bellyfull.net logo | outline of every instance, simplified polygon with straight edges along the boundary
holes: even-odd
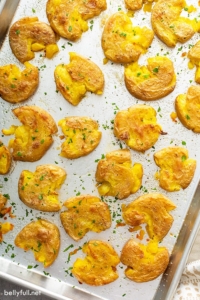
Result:
[[[40,296],[41,294],[41,292],[39,291],[22,290],[20,290],[18,291],[14,289],[10,291],[8,291],[4,289],[4,291],[0,293],[0,295],[9,296],[7,297],[12,296],[18,297],[27,296]]]

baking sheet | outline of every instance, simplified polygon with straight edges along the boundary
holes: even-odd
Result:
[[[15,229],[4,236],[4,242],[0,246],[0,256],[5,259],[4,263],[24,269],[33,266],[27,272],[40,274],[63,284],[67,283],[70,287],[75,287],[89,294],[97,295],[103,299],[134,299],[149,300],[153,298],[159,285],[161,277],[151,282],[138,284],[127,279],[124,274],[125,266],[118,264],[119,279],[111,284],[101,287],[91,287],[85,284],[79,284],[75,278],[71,276],[70,269],[77,257],[84,257],[80,249],[75,255],[68,257],[69,252],[82,246],[84,242],[94,238],[109,241],[113,246],[119,255],[124,244],[131,237],[136,238],[137,233],[129,233],[128,226],[116,228],[116,221],[121,219],[121,203],[129,203],[139,196],[149,192],[160,192],[168,197],[177,205],[177,209],[172,212],[174,223],[169,233],[163,240],[161,245],[166,246],[171,253],[174,246],[199,180],[200,171],[199,166],[200,154],[198,150],[200,146],[200,137],[182,126],[179,122],[175,123],[171,120],[170,115],[174,110],[174,100],[178,94],[185,93],[190,85],[195,84],[194,79],[195,69],[189,70],[187,66],[188,58],[182,54],[189,51],[189,45],[194,45],[199,37],[198,33],[188,42],[183,45],[178,44],[174,49],[169,49],[155,37],[149,51],[139,59],[139,64],[145,64],[147,57],[152,57],[156,55],[165,55],[173,61],[177,76],[177,84],[175,90],[168,96],[160,100],[148,102],[157,112],[157,121],[168,135],[161,136],[155,146],[143,154],[131,150],[132,162],[139,162],[143,164],[144,174],[141,189],[135,194],[121,201],[109,197],[103,198],[110,206],[111,214],[115,213],[112,223],[112,227],[108,230],[98,234],[90,232],[79,242],[75,242],[67,235],[62,227],[58,213],[44,213],[26,207],[19,199],[17,193],[17,186],[20,172],[26,169],[34,171],[36,166],[47,163],[57,164],[65,169],[67,173],[67,178],[60,191],[60,198],[62,203],[69,198],[78,194],[92,194],[98,196],[95,179],[96,164],[95,160],[100,159],[102,155],[125,146],[114,137],[112,127],[112,122],[117,111],[127,108],[137,103],[144,104],[144,101],[138,100],[129,94],[125,87],[123,76],[124,67],[110,62],[103,66],[104,55],[101,46],[101,35],[105,21],[111,14],[120,10],[126,11],[123,1],[107,2],[108,9],[97,17],[93,18],[94,24],[75,44],[62,38],[58,41],[60,52],[51,60],[41,57],[41,53],[36,53],[35,59],[30,62],[40,68],[40,83],[37,92],[27,101],[18,105],[11,105],[0,98],[0,129],[7,128],[12,124],[19,125],[19,121],[13,116],[11,109],[22,105],[37,105],[49,112],[57,122],[61,119],[68,116],[88,116],[98,121],[102,135],[102,139],[97,149],[87,156],[74,160],[68,160],[59,156],[60,148],[62,142],[58,136],[62,134],[60,128],[58,134],[54,138],[54,144],[40,161],[31,163],[21,162],[13,162],[11,171],[8,175],[0,177],[0,193],[11,195],[8,204],[12,204],[16,218],[11,220]],[[75,52],[89,58],[99,66],[105,75],[105,89],[103,95],[99,96],[89,93],[85,97],[77,107],[71,106],[56,90],[53,73],[56,66],[61,63],[67,64],[69,60],[69,52]],[[32,252],[25,252],[14,246],[14,239],[16,235],[24,226],[37,217],[41,217],[53,222],[58,225],[61,235],[61,248],[57,259],[52,266],[45,270],[40,263],[36,269]],[[193,181],[185,191],[168,193],[161,189],[154,177],[157,168],[153,160],[153,154],[162,148],[175,145],[186,147],[189,151],[189,156],[197,160],[197,167]],[[13,22],[24,16],[38,16],[39,20],[48,22],[45,14],[46,0],[21,0]],[[0,52],[0,65],[13,63],[23,68],[11,51],[7,37]],[[150,14],[142,11],[137,12],[132,20],[134,25],[146,26],[150,27]],[[2,141],[7,145],[10,137],[2,136]],[[196,1],[191,0],[187,2],[196,6]],[[198,18],[198,11],[190,15]],[[64,251],[69,245],[74,245],[68,251]],[[146,234],[144,241],[148,238]],[[182,145],[183,141],[187,145]]]

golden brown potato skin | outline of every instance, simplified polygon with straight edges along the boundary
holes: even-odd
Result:
[[[49,267],[55,260],[58,254],[60,246],[60,233],[58,227],[54,224],[48,221],[43,219],[36,220],[38,221],[33,221],[25,226],[17,235],[14,242],[16,246],[21,248],[25,251],[32,250],[34,254],[35,260],[39,261],[39,262],[43,263],[44,267]]]
[[[27,62],[24,63],[25,69],[21,72],[17,66],[12,64],[0,67],[0,97],[1,97],[5,100],[11,103],[18,103],[26,100],[32,96],[35,92],[38,86],[39,82],[39,73],[38,68],[34,66]]]
[[[65,157],[69,159],[75,159],[87,155],[93,151],[98,145],[101,139],[102,134],[98,129],[98,123],[90,118],[88,117],[80,117],[68,117],[59,121],[58,125],[61,126],[63,133],[66,137],[66,140],[62,143],[61,150],[61,156]]]
[[[102,241],[98,240],[91,240],[83,245],[82,250],[86,255],[85,259],[78,258],[73,265],[72,274],[77,278],[79,282],[83,282],[89,285],[98,286],[108,284],[114,281],[118,278],[118,274],[116,270],[116,266],[118,265],[120,261],[118,255],[111,245],[107,242]]]
[[[7,202],[7,198],[5,197],[1,194],[0,195],[0,214],[2,210],[3,209]]]
[[[172,201],[163,195],[159,193],[153,193],[151,194],[146,194],[139,197],[128,205],[122,204],[122,216],[126,224],[130,226],[137,226],[146,223],[146,229],[150,238],[158,242],[162,240],[166,235],[170,229],[172,225],[173,221],[173,217],[168,213],[172,210],[176,208]]]
[[[200,83],[200,41],[199,41],[189,50],[188,55],[188,59],[189,57],[191,64],[192,62],[192,68],[195,64],[196,68],[195,76],[195,80],[199,85]]]
[[[152,147],[156,143],[158,139],[160,134],[162,134],[162,130],[161,126],[157,124],[156,115],[156,111],[152,107],[145,105],[135,105],[125,110],[119,111],[116,115],[114,122],[114,133],[117,138],[124,141],[131,149],[138,151],[143,152]]]
[[[188,153],[187,149],[180,147],[169,147],[160,150],[154,154],[154,158],[156,165],[160,167],[160,171],[156,174],[158,178],[160,187],[169,192],[178,191],[182,188],[183,189],[187,188],[192,180],[195,172],[196,166],[196,160],[188,158]]]
[[[81,37],[82,33],[88,30],[88,26],[86,20],[94,17],[99,15],[103,11],[107,8],[106,0],[90,0],[86,1],[78,0],[69,1],[63,0],[47,0],[46,11],[49,22],[54,31],[59,34],[59,35],[72,41],[76,41]]]
[[[127,9],[134,11],[141,9],[143,4],[143,0],[125,0],[125,4]]]
[[[44,49],[47,45],[51,45],[56,43],[56,37],[54,32],[51,27],[47,24],[39,21],[37,17],[24,17],[13,24],[10,29],[9,34],[9,38],[10,46],[14,55],[16,56],[19,61],[23,63],[30,60],[34,58],[34,53],[32,50],[32,44],[37,43],[44,46]]]
[[[82,239],[88,231],[93,231],[98,233],[107,229],[111,227],[111,218],[109,209],[107,204],[103,202],[97,197],[89,195],[83,195],[75,197],[69,198],[63,205],[69,210],[61,212],[60,216],[62,224],[66,232],[76,241]]]
[[[155,33],[160,40],[170,47],[175,47],[177,42],[184,43],[188,41],[198,30],[197,25],[195,20],[190,20],[186,18],[180,17],[181,11],[186,5],[185,0],[160,0],[153,6],[152,10],[151,19],[152,27]]]
[[[23,125],[21,126],[11,126],[9,130],[3,129],[2,132],[6,135],[15,134],[15,139],[9,141],[9,147],[13,150],[12,155],[14,160],[27,161],[36,161],[40,159],[45,153],[49,148],[53,142],[52,135],[57,132],[57,127],[55,122],[49,113],[37,106],[23,106],[12,110],[14,114],[19,120]]]
[[[4,175],[8,173],[10,169],[12,161],[12,157],[10,152],[8,148],[1,142],[1,139],[0,142],[0,175]]]
[[[126,265],[127,269],[125,270],[125,274],[129,279],[139,283],[140,282],[145,282],[153,280],[162,274],[165,270],[169,262],[169,255],[168,250],[164,247],[158,247],[158,243],[150,241],[146,246],[139,243],[130,238],[124,246],[122,250],[120,259],[122,263]]]
[[[195,132],[196,133],[200,133],[200,112],[199,108],[200,104],[200,87],[198,86],[190,86],[186,94],[181,94],[176,97],[175,104],[175,109],[178,117],[182,124],[187,128]]]
[[[152,100],[156,100],[161,98],[167,95],[173,91],[175,87],[176,83],[176,77],[172,61],[166,57],[156,56],[157,57],[148,58],[148,62],[147,66],[139,66],[137,62],[136,62],[125,67],[124,77],[126,86],[129,92],[135,97],[139,99],[147,101]]]
[[[102,72],[98,66],[90,60],[74,52],[70,52],[70,63],[67,65],[61,64],[57,66],[54,72],[54,75],[57,89],[58,89],[66,100],[74,106],[78,105],[85,95],[87,91],[100,95],[103,93],[104,87],[104,76]]]
[[[102,36],[101,43],[105,56],[110,60],[117,63],[129,63],[137,60],[141,54],[146,52],[152,41],[154,36],[153,31],[145,27],[141,28],[137,26],[133,26],[130,18],[123,12],[117,12],[110,17],[106,23]]]
[[[36,209],[41,211],[54,212],[61,210],[61,205],[59,201],[58,194],[57,190],[60,188],[66,178],[66,171],[58,166],[52,165],[41,165],[36,167],[36,172],[31,172],[27,170],[23,170],[20,175],[18,183],[18,189],[19,197],[24,204],[31,208]]]
[[[143,172],[142,164],[136,163],[132,166],[130,150],[126,149],[121,150],[117,150],[106,154],[105,159],[101,159],[98,163],[96,172],[95,177],[98,184],[98,191],[101,196],[111,196],[116,197],[119,199],[123,199],[136,192],[140,188],[142,180]]]

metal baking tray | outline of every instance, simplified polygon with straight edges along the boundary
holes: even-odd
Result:
[[[174,100],[178,94],[185,93],[190,85],[195,85],[194,78],[194,71],[187,68],[188,60],[184,53],[188,52],[190,45],[194,45],[198,39],[198,33],[184,45],[178,44],[173,50],[167,47],[155,37],[149,51],[139,59],[139,64],[145,64],[147,57],[152,57],[156,55],[165,55],[173,61],[177,76],[176,88],[170,95],[159,100],[146,103],[156,109],[158,122],[167,134],[160,137],[154,147],[142,154],[131,150],[132,162],[141,162],[145,171],[141,189],[135,194],[121,201],[108,197],[104,199],[109,205],[113,216],[112,227],[108,230],[98,234],[90,232],[79,242],[75,242],[67,235],[62,227],[58,213],[45,213],[28,208],[19,200],[17,189],[19,174],[26,169],[34,171],[37,165],[56,162],[67,171],[67,178],[60,191],[60,199],[62,203],[78,193],[98,195],[95,179],[96,162],[102,155],[121,147],[125,148],[125,144],[119,142],[113,135],[112,122],[117,111],[127,108],[137,103],[144,103],[144,101],[138,100],[129,94],[125,87],[123,75],[124,67],[110,62],[103,64],[104,55],[101,46],[101,34],[107,17],[120,9],[126,11],[123,0],[107,1],[108,9],[99,16],[92,19],[91,28],[83,34],[79,41],[72,43],[62,38],[58,41],[60,52],[51,60],[44,58],[40,53],[36,53],[35,59],[30,62],[40,68],[40,82],[39,87],[35,94],[27,101],[18,105],[12,105],[0,98],[0,129],[20,124],[13,115],[11,109],[22,105],[38,105],[50,113],[57,123],[60,119],[69,116],[88,116],[98,121],[102,135],[102,139],[98,147],[87,156],[74,160],[68,160],[59,156],[61,141],[59,137],[61,133],[60,128],[52,146],[41,160],[32,163],[22,162],[13,162],[10,173],[0,177],[0,193],[10,195],[9,203],[13,205],[13,211],[16,217],[10,220],[14,225],[14,230],[4,235],[4,241],[0,246],[0,276],[4,278],[32,289],[39,290],[45,294],[57,299],[84,299],[91,300],[96,299],[119,300],[126,299],[155,300],[172,299],[180,278],[199,226],[199,201],[200,193],[198,187],[200,172],[199,164],[200,160],[200,136],[184,128],[180,122],[174,123],[169,116],[174,110]],[[120,208],[122,203],[128,203],[147,192],[155,192],[160,192],[170,198],[178,207],[172,212],[174,222],[169,232],[160,245],[166,246],[171,254],[169,266],[164,275],[153,281],[139,284],[126,279],[124,273],[125,267],[120,263],[118,267],[119,277],[115,282],[101,287],[94,287],[79,283],[70,273],[70,269],[77,257],[83,257],[81,250],[69,257],[69,252],[82,246],[84,242],[93,238],[109,241],[119,254],[125,242],[131,237],[137,238],[135,232],[130,233],[127,226],[121,227],[116,227],[116,221],[122,218]],[[103,71],[105,78],[105,89],[103,95],[99,96],[89,93],[76,108],[71,105],[56,90],[53,73],[56,65],[69,62],[69,52],[76,52],[94,61]],[[53,222],[59,227],[61,235],[61,245],[59,254],[54,264],[45,270],[40,263],[36,269],[32,252],[26,252],[14,246],[14,239],[16,235],[24,226],[37,217],[41,217]],[[157,168],[153,160],[153,155],[157,150],[170,146],[185,146],[189,151],[189,157],[197,159],[197,168],[192,182],[186,190],[177,192],[169,193],[161,189],[154,177]],[[46,11],[46,0],[21,0],[12,23],[24,16],[38,16],[39,20],[47,22]],[[12,63],[24,68],[12,54],[7,36],[0,51],[0,64],[4,65]],[[132,20],[134,25],[146,26],[151,27],[150,20],[150,14],[142,11],[136,12]],[[2,135],[1,139],[7,145],[10,138]],[[196,6],[196,1],[191,0],[187,2]],[[198,18],[198,11],[190,15]],[[69,245],[74,245],[71,249],[64,251]],[[149,237],[145,235],[144,241]]]

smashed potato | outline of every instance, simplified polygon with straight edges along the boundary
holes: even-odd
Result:
[[[148,62],[147,66],[139,66],[137,62],[135,62],[125,67],[124,77],[126,86],[129,92],[134,96],[139,99],[148,101],[151,100],[156,100],[161,98],[167,95],[173,91],[175,87],[176,83],[176,77],[172,61],[166,57],[156,56],[157,57],[148,58],[147,61]]]
[[[86,1],[78,0],[69,1],[63,0],[47,0],[46,11],[49,22],[54,31],[59,34],[59,35],[72,41],[78,40],[81,36],[83,32],[87,31],[89,27],[88,28],[87,20],[99,15],[103,11],[107,8],[106,0],[90,0]]]
[[[102,72],[98,66],[94,63],[88,59],[73,52],[70,52],[70,63],[67,65],[61,64],[56,67],[54,74],[57,89],[58,89],[66,100],[74,106],[78,105],[85,95],[87,91],[100,95],[103,93],[104,85],[104,76]]]
[[[8,148],[0,141],[0,175],[3,175],[8,173],[10,169],[12,160],[12,157],[10,152]]]
[[[39,219],[38,221],[33,221],[25,226],[17,235],[14,242],[17,247],[21,248],[25,251],[32,250],[34,254],[35,260],[39,261],[39,262],[43,263],[44,267],[49,267],[55,260],[58,254],[60,246],[60,233],[58,227],[54,224],[48,221],[43,219]]]
[[[61,205],[59,201],[58,194],[59,193],[55,191],[59,189],[64,182],[66,178],[66,171],[58,166],[50,165],[41,165],[36,167],[36,171],[32,172],[27,170],[24,170],[21,172],[18,184],[18,189],[19,197],[23,203],[29,207],[42,211],[53,212],[59,211],[61,209]]]
[[[152,27],[155,33],[160,40],[170,47],[175,47],[177,42],[184,43],[188,41],[195,33],[195,32],[199,32],[200,28],[199,23],[195,20],[191,20],[187,18],[179,16],[184,8],[188,9],[185,0],[160,0],[153,6],[152,10],[151,19]]]
[[[145,282],[150,281],[156,278],[162,274],[168,266],[169,260],[169,255],[168,250],[164,247],[158,247],[158,242],[151,241],[146,245],[141,244],[137,242],[130,238],[124,246],[122,250],[120,259],[123,264],[127,266],[125,273],[126,277],[136,282]]]
[[[69,210],[61,212],[60,216],[62,224],[66,232],[76,241],[77,241],[84,237],[88,231],[93,231],[98,233],[107,229],[111,227],[111,218],[109,209],[107,204],[101,201],[98,197],[87,195],[80,195],[82,196],[73,197],[67,200],[63,205]]]
[[[72,274],[77,278],[79,282],[83,282],[89,285],[99,286],[103,285],[108,284],[114,281],[118,278],[118,274],[116,270],[116,266],[118,265],[120,261],[117,253],[109,243],[103,241],[95,240],[91,240],[84,244],[82,248],[82,252],[86,253],[86,257],[83,259],[78,258],[73,265]]]
[[[129,147],[135,150],[143,152],[151,147],[155,144],[158,139],[160,134],[162,134],[162,130],[161,126],[157,124],[156,115],[156,111],[152,107],[145,105],[136,105],[131,107],[126,110],[119,111],[116,115],[114,122],[114,133],[117,138],[124,141]]]
[[[13,53],[20,62],[23,63],[30,60],[34,58],[35,56],[34,52],[44,50],[46,51],[46,57],[51,58],[59,51],[58,47],[56,43],[56,37],[54,32],[51,27],[47,24],[43,22],[39,21],[37,17],[24,17],[13,24],[10,29],[9,34],[9,40],[11,48]]]
[[[11,64],[0,67],[0,97],[1,97],[5,100],[11,103],[18,103],[26,100],[33,95],[37,88],[39,83],[39,73],[38,68],[32,65],[28,62],[24,63],[25,68],[21,73],[20,69],[15,65]]]
[[[145,4],[146,4],[148,8],[150,5],[150,8],[152,4],[154,1],[158,1],[156,0],[125,0],[125,4],[127,9],[131,11],[135,11],[141,9],[144,3]]]
[[[51,115],[41,108],[36,106],[23,106],[12,110],[14,114],[19,120],[23,125],[21,126],[16,126],[12,125],[9,129],[2,129],[3,134],[8,135],[15,134],[15,139],[10,139],[9,146],[12,150],[12,155],[15,160],[26,161],[30,161],[30,162],[39,160],[45,153],[49,148],[53,142],[52,135],[57,132],[57,128],[56,124]]]
[[[199,41],[189,50],[188,55],[188,57],[190,60],[189,66],[193,68],[195,66],[196,66],[195,79],[195,80],[199,85],[200,83],[200,41]]]
[[[66,140],[62,143],[61,156],[71,159],[80,158],[78,157],[84,156],[88,154],[94,150],[98,145],[101,139],[101,133],[98,129],[98,123],[90,118],[88,117],[67,117],[67,118],[60,120],[58,124],[62,129],[63,133],[66,137]]]
[[[176,208],[172,201],[163,195],[158,193],[153,193],[151,194],[146,194],[139,197],[128,205],[122,204],[122,216],[126,224],[133,227],[146,223],[146,229],[149,236],[153,240],[158,242],[162,240],[166,235],[170,229],[172,225],[173,221],[173,217],[168,213],[172,210]]]
[[[104,53],[107,59],[117,63],[129,63],[135,61],[137,61],[140,55],[145,53],[152,42],[154,36],[153,31],[145,27],[141,28],[137,26],[133,26],[130,18],[123,12],[117,12],[110,17],[106,23],[102,36],[101,42]]]
[[[130,151],[127,149],[123,149],[121,150],[117,150],[106,154],[105,159],[101,159],[98,163],[96,172],[95,177],[98,184],[98,191],[101,196],[111,196],[116,197],[119,199],[123,199],[136,192],[137,192],[141,185],[143,173],[143,169],[141,163],[136,163],[132,166]]]
[[[14,225],[9,222],[1,223],[0,221],[0,243],[2,243],[3,239],[3,234],[5,234],[12,230],[14,227]],[[1,194],[0,195],[0,217],[4,216],[6,214],[9,209],[6,209],[5,206],[7,202],[7,198]]]
[[[199,109],[200,103],[200,87],[198,86],[190,86],[186,94],[181,94],[176,97],[175,103],[175,107],[177,115],[182,124],[187,128],[195,132],[196,133],[200,133],[200,113]]]
[[[193,178],[195,172],[196,166],[196,160],[188,158],[188,152],[185,148],[179,147],[170,147],[162,149],[154,154],[154,159],[157,166],[160,167],[160,171],[156,173],[156,180],[158,178],[160,187],[169,192],[178,191],[182,188],[183,189],[187,188]]]

